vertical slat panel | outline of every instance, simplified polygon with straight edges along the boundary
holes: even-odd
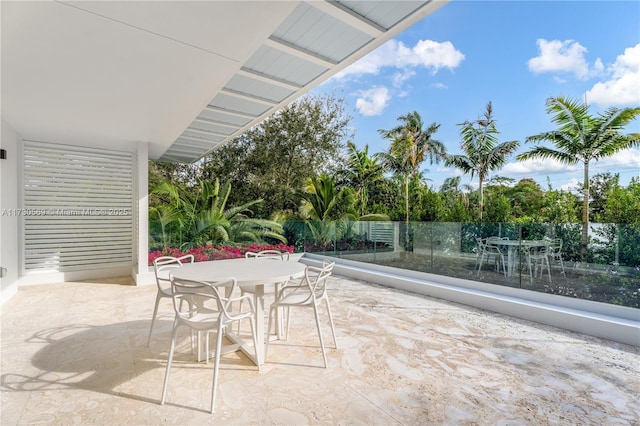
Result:
[[[23,144],[24,171],[23,208],[18,214],[24,216],[24,272],[59,272],[132,265],[133,211],[133,155],[129,153],[58,145],[28,141]]]

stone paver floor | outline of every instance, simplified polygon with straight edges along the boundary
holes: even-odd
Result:
[[[190,351],[189,332],[181,332],[165,405],[159,405],[171,332],[172,316],[171,302],[164,298],[150,347],[145,346],[156,290],[155,286],[122,285],[129,280],[105,280],[24,287],[1,308],[1,424],[105,424],[152,425],[163,424],[287,424],[522,425],[640,425],[640,354],[638,348],[351,279],[331,277],[330,292],[339,348],[334,350],[325,311],[320,313],[328,349],[328,368],[324,369],[312,311],[293,311],[290,335],[287,340],[271,343],[267,362],[260,371],[240,352],[222,357],[216,414],[208,414],[213,364],[197,363]]]

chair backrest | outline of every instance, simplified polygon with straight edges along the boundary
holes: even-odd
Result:
[[[492,237],[488,237],[486,241],[486,244],[491,244],[496,245],[498,244],[506,238],[499,237],[495,236],[490,236]]]
[[[314,297],[318,298],[322,297],[326,294],[327,282],[328,277],[332,274],[333,267],[335,266],[335,262],[329,262],[325,260],[322,267],[307,266],[305,270],[305,279],[309,286],[311,292]]]
[[[281,252],[277,250],[263,250],[259,252],[246,252],[245,255],[246,258],[261,258],[265,257],[283,260],[289,260],[289,252]]]
[[[500,249],[500,243],[505,240],[504,239],[500,237],[494,236],[486,238],[486,242],[484,248],[485,251],[490,252],[496,254],[500,254],[502,253]]]
[[[160,272],[177,268],[182,267],[183,264],[188,263],[194,263],[194,256],[190,254],[179,257],[166,256],[162,256],[157,258],[153,261],[156,279],[158,285],[160,285],[160,281],[169,281],[169,277],[168,273],[159,274]]]
[[[230,278],[213,283],[191,280],[177,279],[170,273],[170,278],[174,310],[181,319],[188,321],[197,314],[201,310],[207,309],[207,313],[211,313],[212,304],[211,301],[215,302],[218,311],[227,317],[231,317],[230,310],[231,300],[222,296],[219,289],[223,287],[230,287],[229,294],[232,294],[236,287],[237,283],[235,278]],[[186,300],[187,304],[181,303]]]
[[[552,239],[549,245],[549,251],[554,254],[559,254],[562,250],[562,248],[563,240],[559,238]]]
[[[487,239],[486,238],[482,238],[478,237],[476,239],[478,251],[480,253],[484,251],[485,249]]]

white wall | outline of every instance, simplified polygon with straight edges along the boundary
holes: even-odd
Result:
[[[7,123],[2,118],[0,124],[1,129],[0,148],[7,150],[7,159],[0,161],[0,210],[2,214],[0,218],[0,267],[6,268],[6,275],[0,278],[0,305],[17,293],[17,287],[19,267],[18,250],[19,246],[18,241],[19,217],[10,211],[18,208],[18,168],[19,158],[18,154],[19,138],[14,129]]]

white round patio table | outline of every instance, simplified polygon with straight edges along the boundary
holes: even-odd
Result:
[[[548,245],[548,242],[544,240],[493,240],[491,244],[507,247],[507,276],[511,277],[514,276],[515,268],[516,252],[519,247],[527,247],[525,248],[538,247]]]
[[[255,311],[256,338],[258,347],[255,351],[251,350],[252,342],[246,342],[237,335],[229,331],[226,334],[229,339],[239,344],[239,348],[258,365],[262,365],[264,361],[264,338],[265,334],[264,313],[264,284],[276,284],[285,282],[292,278],[303,277],[306,265],[298,262],[266,258],[241,258],[184,264],[182,267],[170,270],[174,277],[179,279],[200,281],[214,283],[231,277],[235,278],[239,287],[248,286],[255,287],[256,313]],[[253,356],[255,352],[257,359]]]

